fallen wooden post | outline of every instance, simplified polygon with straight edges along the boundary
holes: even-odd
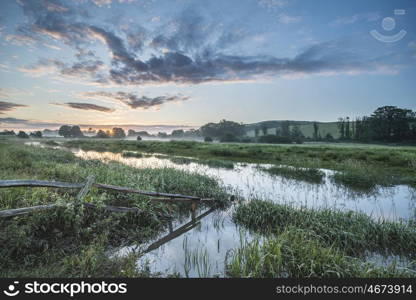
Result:
[[[87,179],[85,184],[78,194],[77,197],[77,202],[80,203],[82,202],[89,191],[94,181],[95,177],[91,175],[87,177]]]
[[[192,199],[176,198],[150,198],[151,201],[162,202],[179,202],[192,203],[209,202],[213,202],[216,200],[212,199],[202,199],[196,200]]]
[[[161,238],[147,247],[142,253],[146,253],[158,248],[164,244],[189,231],[194,228],[200,224],[199,221],[206,216],[215,211],[215,208],[212,208],[198,216],[194,218],[189,222],[183,225],[171,232],[167,235]]]
[[[83,188],[86,184],[78,183],[54,182],[39,180],[0,180],[0,188],[17,187],[45,187],[68,188]],[[91,187],[92,186],[99,188],[121,192],[139,194],[147,196],[158,197],[162,197],[175,198],[195,200],[200,200],[200,197],[191,196],[179,194],[164,193],[158,192],[152,192],[139,190],[131,188],[124,187],[105,184],[96,183],[92,183]]]
[[[0,218],[9,217],[25,214],[37,211],[40,211],[47,210],[55,208],[59,206],[58,204],[50,204],[48,205],[42,205],[30,207],[13,209],[6,210],[0,211]]]
[[[54,182],[39,180],[0,180],[0,188],[15,187],[46,187],[67,188],[81,188],[85,185],[83,184],[76,183],[58,182]]]
[[[93,186],[99,188],[107,189],[122,192],[139,194],[148,196],[161,197],[177,198],[195,200],[200,200],[200,197],[189,196],[180,194],[173,194],[167,193],[153,192],[143,191],[130,188],[123,187],[111,185],[95,183],[94,182]]]

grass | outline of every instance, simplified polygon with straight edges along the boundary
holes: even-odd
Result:
[[[122,258],[109,258],[105,253],[110,249],[134,243],[144,243],[167,227],[167,220],[159,215],[169,213],[174,215],[188,210],[188,204],[176,205],[171,208],[164,204],[151,202],[145,196],[107,192],[93,188],[84,200],[100,206],[104,204],[137,207],[144,212],[138,215],[133,213],[122,214],[111,213],[98,209],[79,208],[72,204],[78,191],[66,189],[36,188],[2,188],[0,192],[0,209],[7,209],[53,203],[62,203],[62,207],[54,210],[19,216],[0,220],[0,277],[20,277],[24,276],[49,277],[62,276],[66,277],[149,276],[137,269],[135,265],[137,257],[129,256]],[[191,173],[170,168],[154,169],[138,169],[115,162],[105,163],[95,160],[83,160],[76,157],[69,151],[26,146],[21,143],[0,142],[0,179],[35,179],[77,182],[84,182],[88,175],[94,175],[97,182],[154,191],[188,194],[206,198],[214,198],[225,202],[228,197],[224,189],[215,179],[196,173]]]
[[[349,255],[357,256],[361,256],[367,251],[374,251],[383,253],[403,255],[414,259],[416,254],[416,228],[414,223],[383,221],[385,220],[375,221],[369,216],[362,213],[354,212],[345,212],[326,209],[317,210],[304,208],[299,209],[289,205],[277,204],[266,201],[254,200],[238,206],[233,217],[236,222],[250,229],[268,234],[279,234],[285,231],[286,228],[291,227],[308,230],[319,236],[321,241],[328,247],[333,246]]]
[[[236,208],[233,218],[235,222],[251,230],[266,235],[262,238],[257,238],[250,242],[242,241],[240,247],[231,252],[226,261],[226,269],[229,277],[257,277],[261,278],[292,277],[303,278],[316,277],[357,278],[416,277],[416,228],[412,222],[407,223],[382,221],[376,221],[364,214],[353,212],[345,212],[330,210],[316,210],[272,203],[266,201],[254,200],[247,203],[241,204]],[[410,261],[406,269],[397,267],[395,261],[386,266],[377,266],[372,263],[365,262],[365,256],[369,251],[384,254],[394,254],[407,257]]]
[[[289,167],[283,166],[275,166],[268,168],[260,168],[260,170],[264,171],[270,174],[275,175],[281,176],[286,178],[299,180],[304,181],[311,183],[322,183],[325,173],[319,170],[320,169],[310,168]]]
[[[300,278],[359,278],[416,277],[416,273],[409,270],[403,270],[396,267],[394,263],[387,267],[377,267],[372,264],[363,262],[359,259],[353,258],[346,255],[335,247],[328,245],[324,239],[319,235],[312,231],[291,227],[289,227],[274,237],[269,237],[262,240],[256,239],[249,243],[245,242],[228,257],[226,267],[227,275],[231,277],[277,278],[281,277]]]
[[[389,181],[394,178],[393,184],[406,184],[416,186],[416,175],[414,171],[416,164],[416,148],[408,146],[394,146],[351,144],[319,144],[287,145],[206,143],[187,141],[172,141],[168,142],[152,141],[143,141],[109,140],[93,140],[84,139],[80,140],[69,140],[63,144],[69,147],[78,147],[84,150],[109,151],[113,152],[132,151],[137,151],[149,153],[161,153],[169,155],[183,156],[195,158],[202,160],[220,160],[232,162],[264,163],[314,169],[324,168],[342,172],[351,170],[351,165],[355,166],[358,172],[364,173],[371,169],[374,174],[381,174],[375,178],[377,184]]]

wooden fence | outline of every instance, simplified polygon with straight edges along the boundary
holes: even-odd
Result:
[[[80,190],[76,198],[75,204],[92,208],[97,207],[95,204],[83,202],[84,198],[92,187],[124,193],[140,194],[141,195],[149,196],[151,201],[155,201],[168,203],[187,202],[192,204],[192,215],[195,219],[195,213],[198,203],[216,201],[213,199],[206,199],[198,197],[179,194],[165,193],[145,191],[124,187],[97,183],[94,182],[94,176],[89,176],[85,183],[74,183],[37,180],[0,180],[0,188],[27,187],[47,187],[56,188],[79,189]],[[37,206],[21,208],[5,210],[0,211],[0,218],[5,217],[9,217],[40,211],[53,209],[63,204],[56,204],[39,205]],[[101,208],[108,211],[115,212],[143,212],[138,208],[112,206],[108,205]]]

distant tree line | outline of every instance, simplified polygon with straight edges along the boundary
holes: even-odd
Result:
[[[13,130],[10,131],[6,130],[2,131],[4,132],[0,132],[0,135],[7,136],[14,136],[20,138],[28,138],[32,137],[33,138],[42,138],[43,136],[41,131],[38,131],[30,132],[29,135],[24,131],[20,131],[16,134]]]
[[[370,116],[357,117],[353,122],[349,117],[340,118],[338,124],[340,139],[346,141],[350,140],[364,142],[416,142],[416,112],[409,109],[404,109],[393,106],[385,106],[377,108]]]

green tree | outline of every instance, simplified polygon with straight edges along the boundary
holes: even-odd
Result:
[[[408,109],[402,109],[395,106],[382,106],[384,107],[377,108],[370,117],[370,121],[373,133],[374,133],[373,139],[383,141],[402,141],[406,140],[411,139],[412,135],[412,123],[415,122],[416,117],[415,112]]]
[[[218,123],[209,123],[201,127],[200,130],[202,136],[209,136],[213,138],[216,138],[221,139],[227,135],[228,137],[232,135],[238,138],[244,135],[245,135],[245,128],[243,124],[231,121],[227,121],[226,119],[222,120]]]
[[[38,138],[42,138],[42,132],[40,131],[34,131],[36,132],[32,132],[30,133],[30,137]]]
[[[314,130],[313,134],[313,138],[315,141],[318,140],[319,126],[317,122],[315,122],[317,121],[313,122],[313,130]]]
[[[70,130],[70,137],[84,137],[84,136],[79,126],[75,125],[76,126],[72,126]]]
[[[19,133],[17,135],[18,138],[22,138],[26,139],[29,138],[29,134],[28,136],[24,131],[19,131]]]
[[[96,133],[96,138],[109,138],[109,136],[106,132],[102,130],[98,130],[97,135]]]
[[[59,135],[64,137],[66,138],[71,136],[71,126],[67,125],[62,125],[59,129],[58,133]]]
[[[112,130],[111,135],[112,137],[117,138],[125,138],[126,136],[125,132],[122,128],[114,127]]]

